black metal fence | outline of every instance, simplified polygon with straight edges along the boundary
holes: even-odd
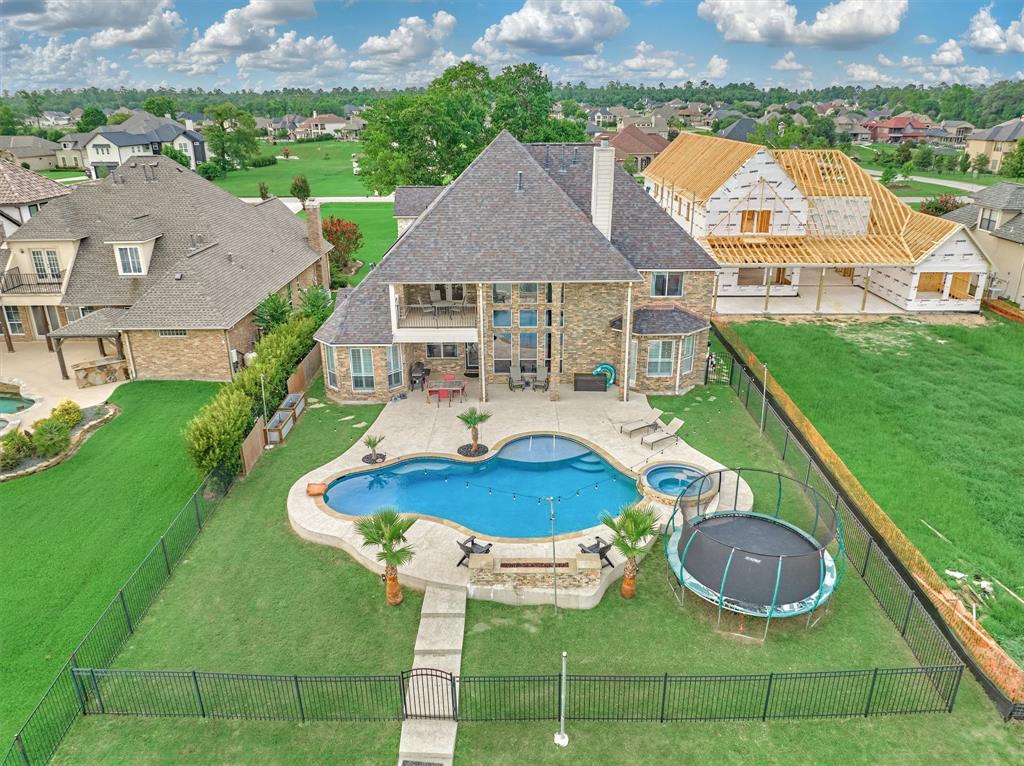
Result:
[[[14,742],[0,762],[0,766],[32,766],[45,763],[50,759],[76,718],[83,712],[78,690],[72,672],[74,667],[106,667],[111,663],[131,635],[162,587],[215,510],[230,486],[231,479],[212,474],[204,479],[167,528],[79,644],[15,737]]]
[[[313,676],[74,668],[70,673],[80,711],[85,714],[305,721],[382,721],[427,718],[473,721],[558,720],[563,679],[560,675],[457,677],[439,671],[420,669],[390,676]],[[566,720],[665,721],[759,720],[813,717],[851,717],[950,711],[964,666],[936,668],[881,668],[862,670],[778,673],[726,676],[640,676],[566,675],[565,682]],[[408,675],[430,673],[418,691]]]

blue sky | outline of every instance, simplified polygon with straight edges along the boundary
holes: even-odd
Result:
[[[819,87],[835,83],[882,84],[957,82],[977,84],[1024,78],[1024,7],[1019,0],[843,0],[807,2],[792,0],[404,0],[0,0],[0,90],[158,85],[234,89],[245,88],[421,85],[460,59],[476,60],[498,71],[504,64],[527,60],[541,63],[553,80],[663,83],[752,81],[762,86]]]

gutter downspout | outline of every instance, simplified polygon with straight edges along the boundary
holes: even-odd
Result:
[[[486,390],[486,379],[487,375],[486,360],[486,354],[484,342],[484,319],[485,315],[484,310],[484,287],[483,283],[477,283],[478,294],[477,298],[479,323],[478,332],[478,361],[481,385],[480,388],[480,399],[483,403],[487,401]]]

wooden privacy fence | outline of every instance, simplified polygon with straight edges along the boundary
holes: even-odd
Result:
[[[261,414],[257,419],[252,429],[242,442],[241,451],[241,476],[247,476],[263,454],[265,442],[264,432],[265,422]]]
[[[301,391],[305,391],[321,372],[322,361],[319,344],[315,344],[313,348],[297,366],[295,372],[287,379],[287,388],[289,393],[295,393]]]
[[[768,393],[805,439],[817,458],[831,474],[841,489],[857,506],[877,534],[913,576],[935,609],[988,677],[1011,703],[1024,700],[1024,671],[973,618],[953,591],[944,583],[924,556],[872,497],[779,384],[770,377],[767,384]],[[739,337],[728,323],[716,318],[713,325],[719,334],[744,360],[760,386],[764,388],[763,365]]]

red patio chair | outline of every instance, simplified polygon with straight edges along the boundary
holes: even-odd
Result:
[[[436,391],[437,399],[437,406],[439,407],[441,398],[448,399],[448,405],[450,408],[451,404],[452,392],[447,389],[439,389]]]

